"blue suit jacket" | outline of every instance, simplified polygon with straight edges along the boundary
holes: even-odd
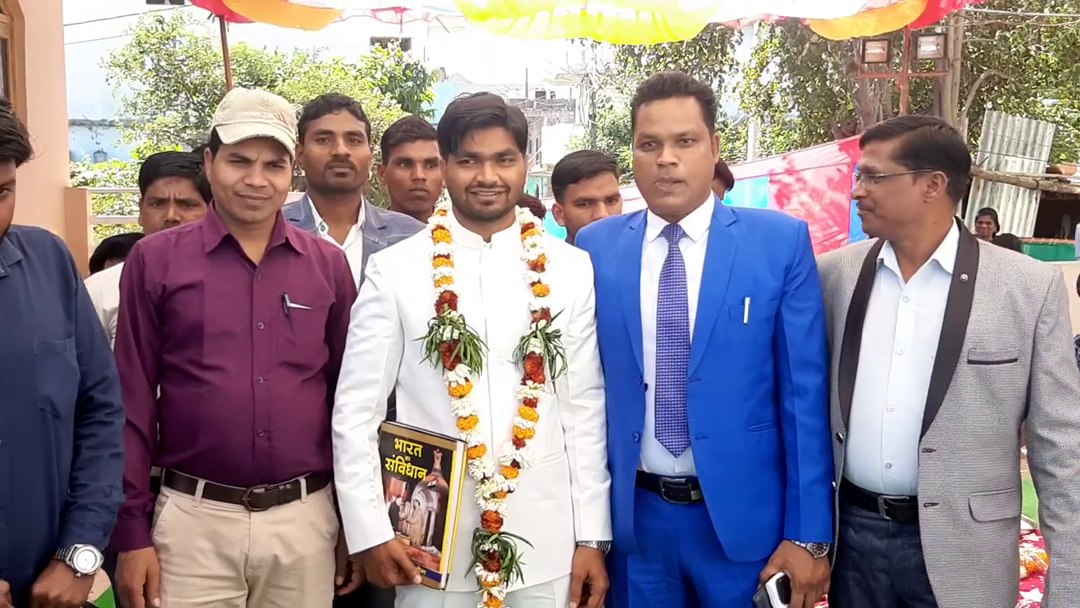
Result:
[[[712,523],[728,559],[751,562],[769,556],[782,540],[833,542],[833,465],[829,433],[826,330],[822,292],[806,222],[778,212],[727,207],[717,200],[710,227],[688,371],[688,418],[695,463]],[[612,476],[612,514],[616,549],[634,551],[634,496],[646,407],[639,289],[646,216],[645,210],[598,221],[577,234],[576,244],[590,253],[595,269],[599,345],[606,379],[609,463]],[[751,297],[748,322],[744,323],[744,298]]]

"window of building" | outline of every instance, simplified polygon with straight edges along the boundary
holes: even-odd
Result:
[[[12,22],[9,12],[5,9],[4,4],[0,1],[0,96],[7,99],[11,99],[13,95],[11,90],[12,76],[12,60],[11,56]]]

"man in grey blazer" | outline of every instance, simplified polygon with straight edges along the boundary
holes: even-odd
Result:
[[[837,476],[839,529],[829,597],[831,608],[899,607],[922,608],[1013,608],[1018,594],[1018,544],[1022,495],[1019,463],[1021,426],[1026,420],[1029,462],[1040,500],[1040,522],[1051,560],[1043,608],[1075,607],[1080,596],[1080,381],[1071,349],[1067,294],[1062,275],[1056,267],[976,239],[954,216],[967,187],[971,161],[968,149],[955,129],[935,118],[903,115],[864,132],[854,194],[865,231],[874,238],[820,256],[819,269],[824,291],[831,352],[831,418]]]
[[[370,174],[372,158],[371,125],[359,103],[350,97],[333,93],[320,96],[305,105],[298,120],[297,161],[306,174],[308,191],[300,200],[285,205],[282,210],[283,217],[293,225],[317,235],[343,248],[358,286],[363,282],[365,265],[369,256],[414,234],[425,225],[412,217],[375,207],[363,199],[362,190]],[[393,608],[395,591],[366,584],[352,592],[360,573],[358,567],[350,565],[351,570],[338,571],[336,584],[340,595],[335,599],[334,608]],[[395,417],[393,395],[388,405],[388,419]]]

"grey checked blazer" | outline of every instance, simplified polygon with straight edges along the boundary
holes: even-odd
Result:
[[[372,253],[379,251],[411,236],[424,228],[424,224],[412,217],[396,212],[383,209],[364,201],[364,222],[361,229],[363,240],[362,258],[365,269],[367,260]],[[317,229],[309,197],[305,194],[301,199],[285,205],[282,210],[283,217],[292,225],[317,235]],[[365,274],[361,268],[361,285]]]
[[[1029,462],[1040,501],[1040,522],[1051,561],[1043,608],[1075,608],[1080,605],[1080,377],[1074,357],[1066,287],[1061,272],[1053,265],[977,240],[963,225],[924,415],[919,457],[918,499],[923,549],[932,587],[941,608],[1014,608],[1017,599],[1019,570],[1018,543],[1022,497],[1019,458],[1021,424],[1026,420]],[[843,473],[846,426],[850,412],[864,317],[882,243],[877,239],[856,243],[821,256],[818,262],[825,298],[831,357],[831,417],[838,484]]]

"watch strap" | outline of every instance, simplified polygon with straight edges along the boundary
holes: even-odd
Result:
[[[612,545],[612,541],[578,541],[576,546],[595,549],[607,554],[610,550]]]
[[[831,544],[822,542],[814,542],[788,541],[808,551],[814,558],[819,559],[827,556],[831,549]]]

